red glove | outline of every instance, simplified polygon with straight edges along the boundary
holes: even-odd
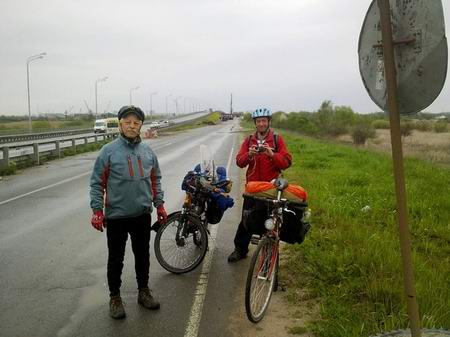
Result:
[[[102,210],[97,210],[99,211],[95,211],[92,216],[91,221],[92,226],[99,231],[103,232],[103,228],[106,227],[105,221],[104,214]]]
[[[161,205],[157,207],[157,215],[158,221],[162,224],[166,222],[167,220],[167,214],[165,209],[163,205]]]

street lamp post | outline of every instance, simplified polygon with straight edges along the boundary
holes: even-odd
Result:
[[[150,94],[150,119],[152,116],[152,96],[158,94],[158,92],[154,92]]]
[[[33,61],[38,59],[42,59],[46,54],[46,52],[41,53],[36,55],[33,55],[27,58],[27,63],[26,61],[27,69],[27,92],[28,104],[29,124],[29,130],[31,133],[32,128],[31,113],[30,91],[29,69],[29,64]]]
[[[108,79],[107,75],[106,77],[98,79],[95,82],[95,116],[97,120],[98,107],[97,102],[97,84],[100,82],[106,81]]]
[[[165,110],[167,116],[168,114],[168,99],[171,95],[172,97],[172,94],[170,94],[166,96],[165,99]]]
[[[133,88],[130,88],[129,94],[130,98],[130,105],[132,105],[132,91],[139,89],[139,86]]]
[[[177,96],[174,100],[175,104],[175,115],[178,115],[178,99],[182,97],[181,96]]]

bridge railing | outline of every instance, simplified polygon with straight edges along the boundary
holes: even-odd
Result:
[[[77,146],[95,143],[106,140],[110,138],[116,137],[119,133],[109,133],[105,134],[96,134],[79,136],[75,135],[68,138],[66,133],[62,139],[40,140],[33,142],[2,144],[0,147],[0,168],[6,168],[10,166],[12,161],[14,162],[18,162],[29,159],[35,164],[39,165],[41,161],[41,157],[51,155],[49,156],[60,158],[63,150],[72,149],[75,151]]]

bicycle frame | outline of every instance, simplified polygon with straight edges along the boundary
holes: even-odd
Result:
[[[257,324],[264,316],[273,292],[277,290],[278,282],[279,244],[284,222],[283,215],[290,212],[295,213],[287,207],[291,204],[287,199],[281,198],[282,192],[288,185],[286,180],[281,180],[274,184],[277,188],[277,199],[271,199],[248,195],[243,196],[264,203],[270,213],[264,223],[265,231],[262,235],[255,235],[251,237],[251,242],[257,245],[252,257],[247,275],[245,294],[245,307],[247,316],[250,321]],[[256,210],[262,209],[263,204],[255,206]],[[257,217],[258,221],[262,221],[261,217]]]
[[[283,208],[286,200],[281,198],[282,191],[278,191],[277,199],[272,201],[275,205],[271,212],[271,217],[270,217],[275,225],[273,229],[268,229],[264,235],[268,237],[275,242],[272,249],[269,267],[270,268],[265,279],[269,279],[272,275],[275,264],[279,254],[279,231],[280,225],[283,221]],[[261,268],[265,267],[262,264]]]
[[[185,201],[182,207],[181,213],[184,214],[188,213],[193,216],[199,218],[204,226],[207,227],[207,221],[205,216],[205,212],[207,200],[207,195],[205,195],[205,192],[200,191],[196,191],[192,193],[187,191]]]
[[[271,278],[277,258],[279,254],[279,252],[278,247],[279,249],[278,242],[273,246],[270,258],[269,267],[267,274],[265,273],[263,269],[267,267],[267,265],[266,256],[261,256],[261,259],[259,263],[260,267],[258,271],[258,279],[265,280],[265,281]],[[260,272],[261,273],[266,276],[259,276]]]

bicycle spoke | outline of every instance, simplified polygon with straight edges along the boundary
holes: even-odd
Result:
[[[271,297],[273,289],[276,271],[274,264],[276,264],[277,246],[271,239],[265,238],[258,246],[251,261],[246,288],[246,309],[247,315],[251,321],[258,322],[263,316]]]
[[[206,252],[208,243],[205,229],[195,219],[182,217],[180,213],[177,218],[172,218],[170,223],[166,224],[157,234],[155,241],[155,252],[159,263],[167,270],[176,273],[183,273],[194,269],[203,259]]]

